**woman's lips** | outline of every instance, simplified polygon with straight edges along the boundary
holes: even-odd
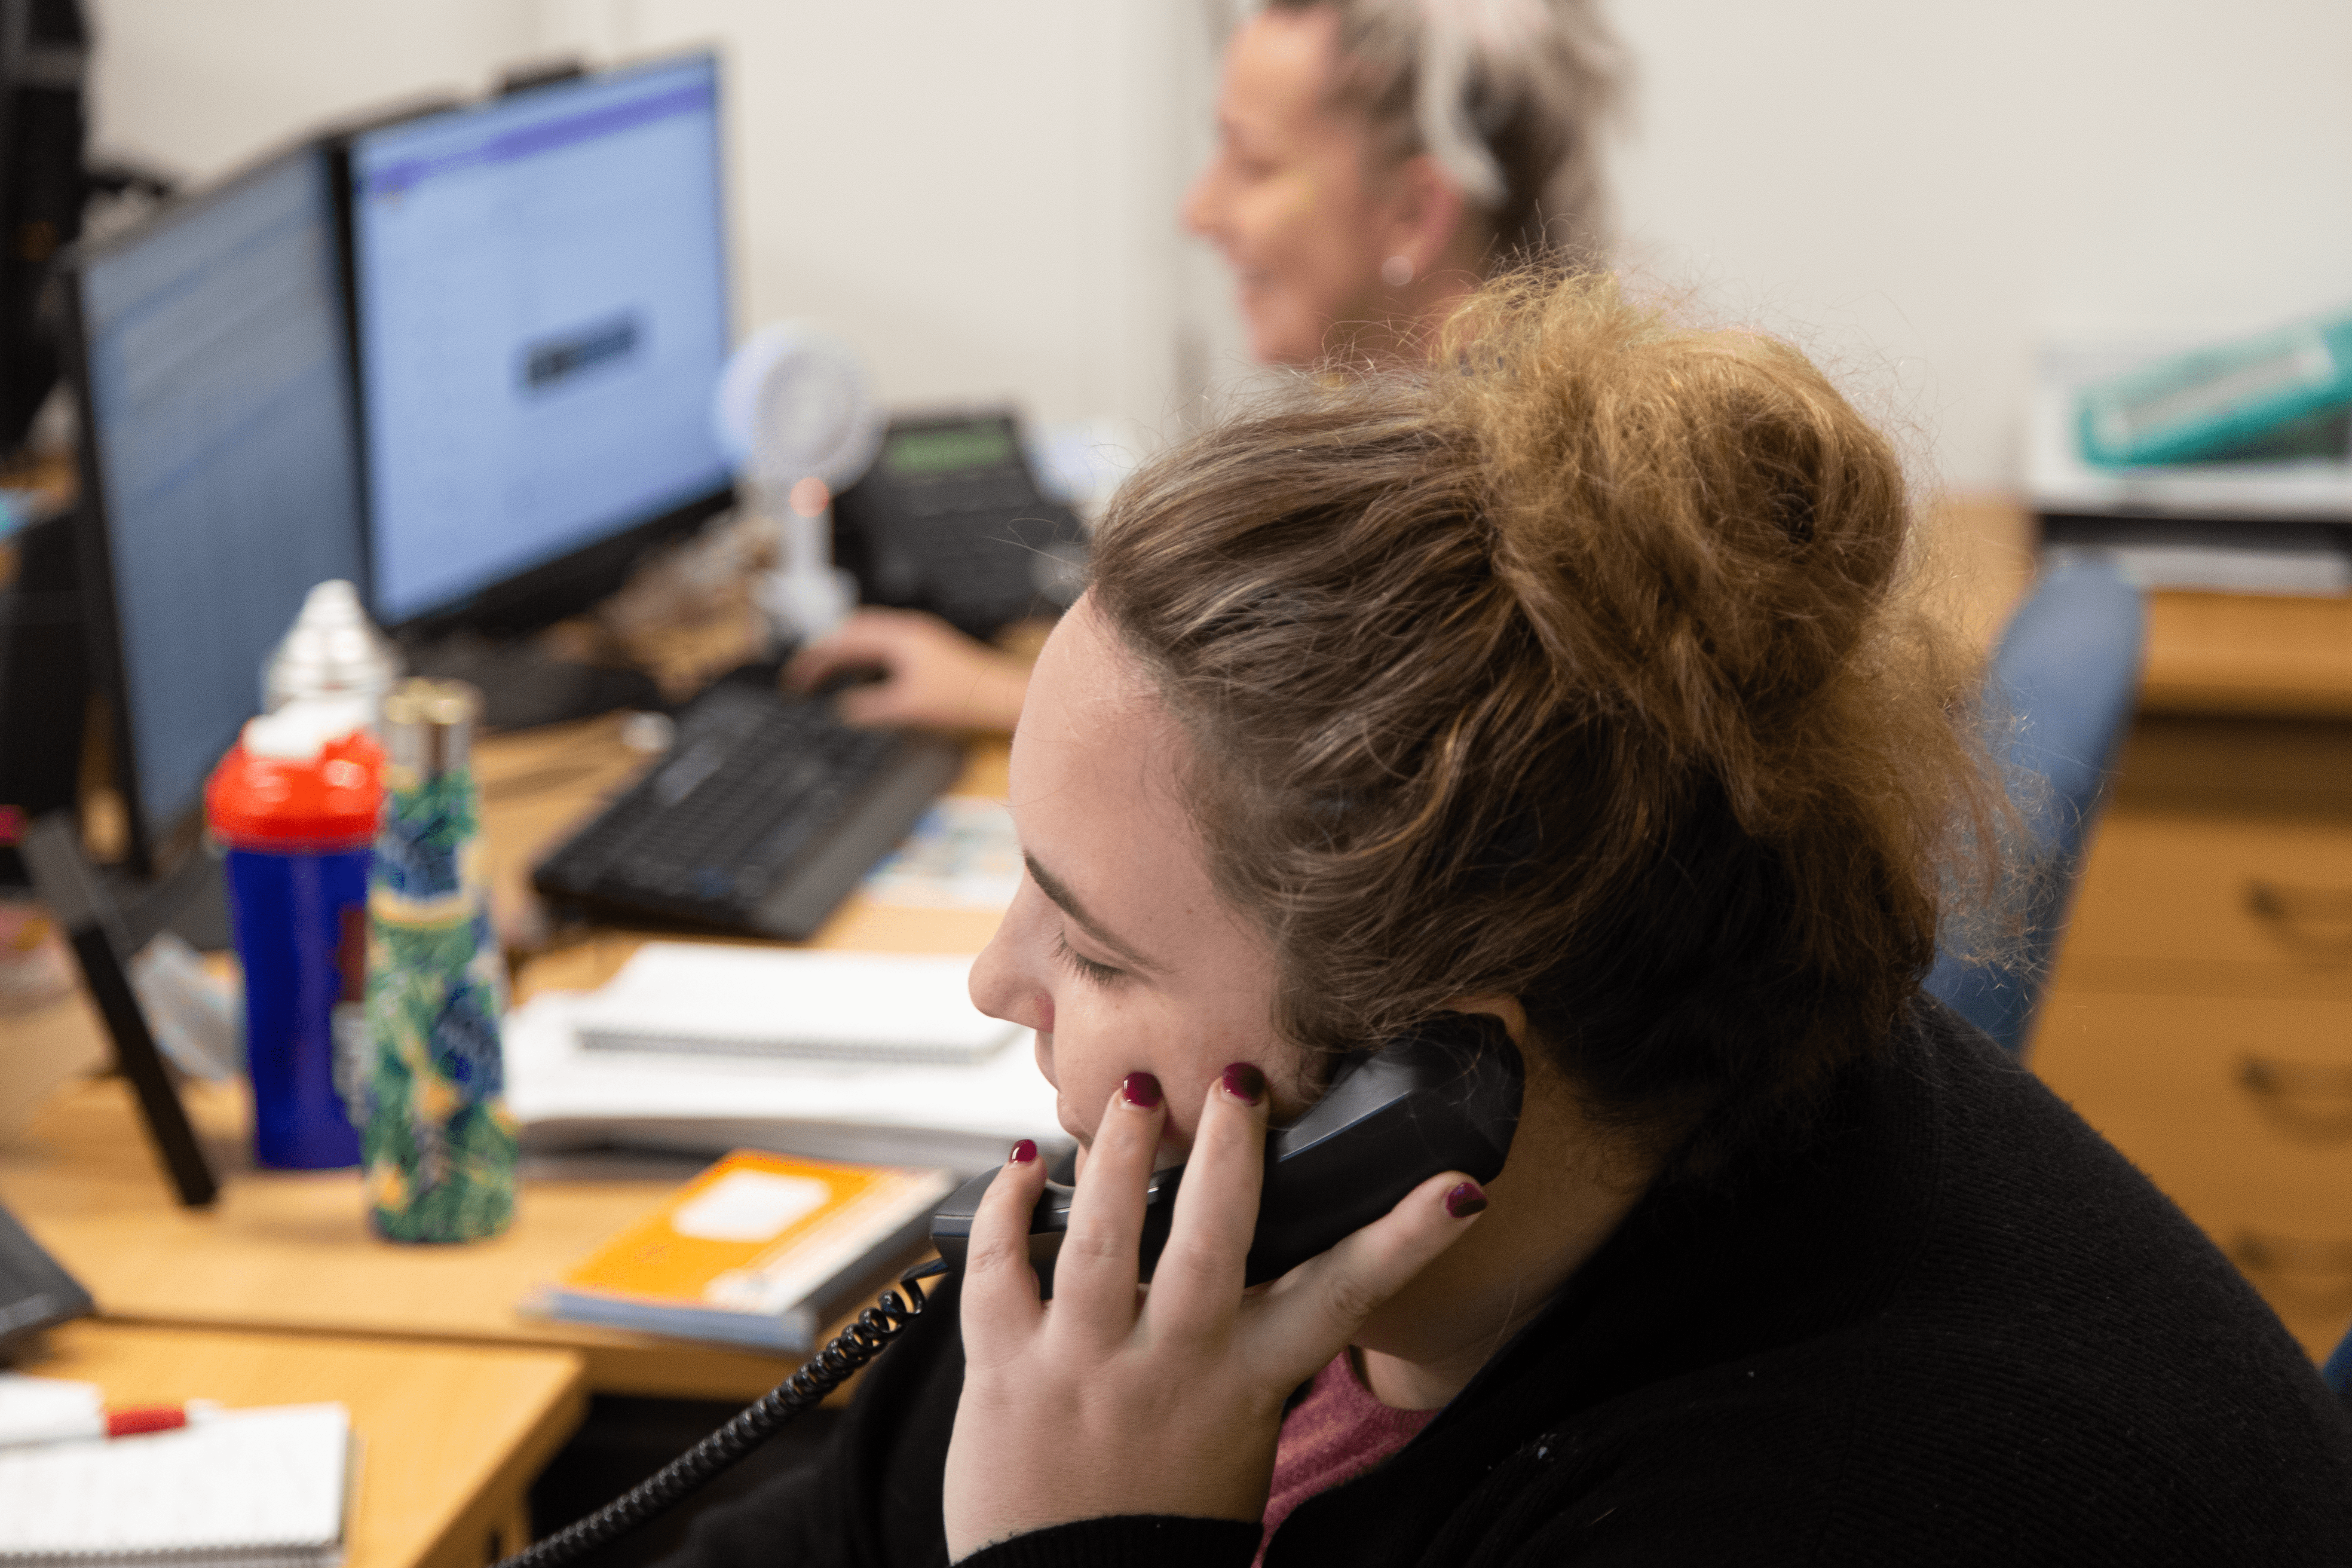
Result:
[[[1082,1150],[1090,1144],[1091,1133],[1074,1125],[1068,1107],[1059,1093],[1060,1087],[1054,1070],[1052,1033],[1045,1030],[1035,1030],[1034,1051],[1035,1064],[1041,1075],[1056,1091],[1056,1120],[1066,1132],[1078,1143]]]

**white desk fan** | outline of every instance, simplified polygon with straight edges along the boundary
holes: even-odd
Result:
[[[856,604],[855,579],[832,566],[831,496],[863,475],[878,448],[884,423],[873,405],[861,365],[845,343],[801,322],[770,324],[753,334],[731,355],[716,390],[712,417],[719,444],[737,466],[747,508],[776,527],[780,563],[754,589],[779,641],[810,640],[832,629]]]

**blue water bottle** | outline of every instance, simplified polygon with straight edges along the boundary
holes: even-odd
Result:
[[[365,1071],[367,1044],[363,1008],[368,881],[382,795],[383,750],[365,728],[367,706],[349,700],[298,700],[249,723],[206,785],[207,821],[226,846],[229,910],[244,974],[247,1068],[252,1087],[257,1158],[265,1166],[299,1169],[344,1168],[360,1163],[359,1139],[349,1107],[361,1101],[353,1074]]]

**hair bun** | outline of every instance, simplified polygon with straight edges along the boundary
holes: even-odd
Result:
[[[1556,659],[1579,682],[1601,677],[1668,731],[1738,748],[1737,728],[1768,735],[1832,681],[1849,661],[1894,584],[1909,520],[1900,470],[1889,444],[1796,351],[1760,334],[1689,330],[1626,305],[1605,278],[1562,284],[1524,277],[1482,292],[1452,323],[1438,349],[1444,362],[1488,360],[1487,374],[1433,377],[1439,405],[1475,448],[1496,531],[1495,567]]]
[[[1189,798],[1220,891],[1266,931],[1279,955],[1281,1028],[1334,1051],[1381,1038],[1464,995],[1519,996],[1537,1032],[1597,1106],[1679,1127],[1701,1106],[1721,1150],[1788,1111],[1842,1063],[1875,1047],[1933,955],[1944,894],[1989,884],[2000,808],[1965,717],[1961,667],[1895,590],[1907,522],[1905,484],[1890,447],[1797,352],[1759,334],[1688,330],[1626,302],[1610,279],[1517,277],[1473,296],[1419,371],[1300,384],[1289,399],[1227,421],[1147,465],[1116,496],[1096,542],[1093,598],[1193,742]]]

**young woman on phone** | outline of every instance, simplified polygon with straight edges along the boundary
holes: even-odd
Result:
[[[1049,641],[1014,741],[1012,800],[1030,874],[971,983],[983,1009],[1029,1026],[1082,1161],[1051,1301],[1041,1301],[1024,1237],[1045,1174],[1017,1148],[980,1207],[965,1272],[875,1366],[823,1463],[696,1526],[694,1563],[1281,1564],[2273,1564],[2352,1562],[2352,1426],[2281,1325],[2221,1256],[2117,1153],[1993,1045],[1919,990],[1948,902],[1990,878],[2005,807],[1969,730],[1969,672],[1906,599],[1906,490],[1889,445],[1794,351],[1758,334],[1689,331],[1622,301],[1607,281],[1518,279],[1473,296],[1423,366],[1295,392],[1164,455],[1120,489],[1101,530],[1094,585]],[[1491,1015],[1526,1062],[1524,1111],[1500,1175],[1434,1174],[1372,1224],[1268,1286],[1243,1289],[1266,1127],[1314,1102],[1338,1060],[1446,1011]],[[1150,1172],[1182,1162],[1173,1231],[1145,1289],[1137,1238]]]

